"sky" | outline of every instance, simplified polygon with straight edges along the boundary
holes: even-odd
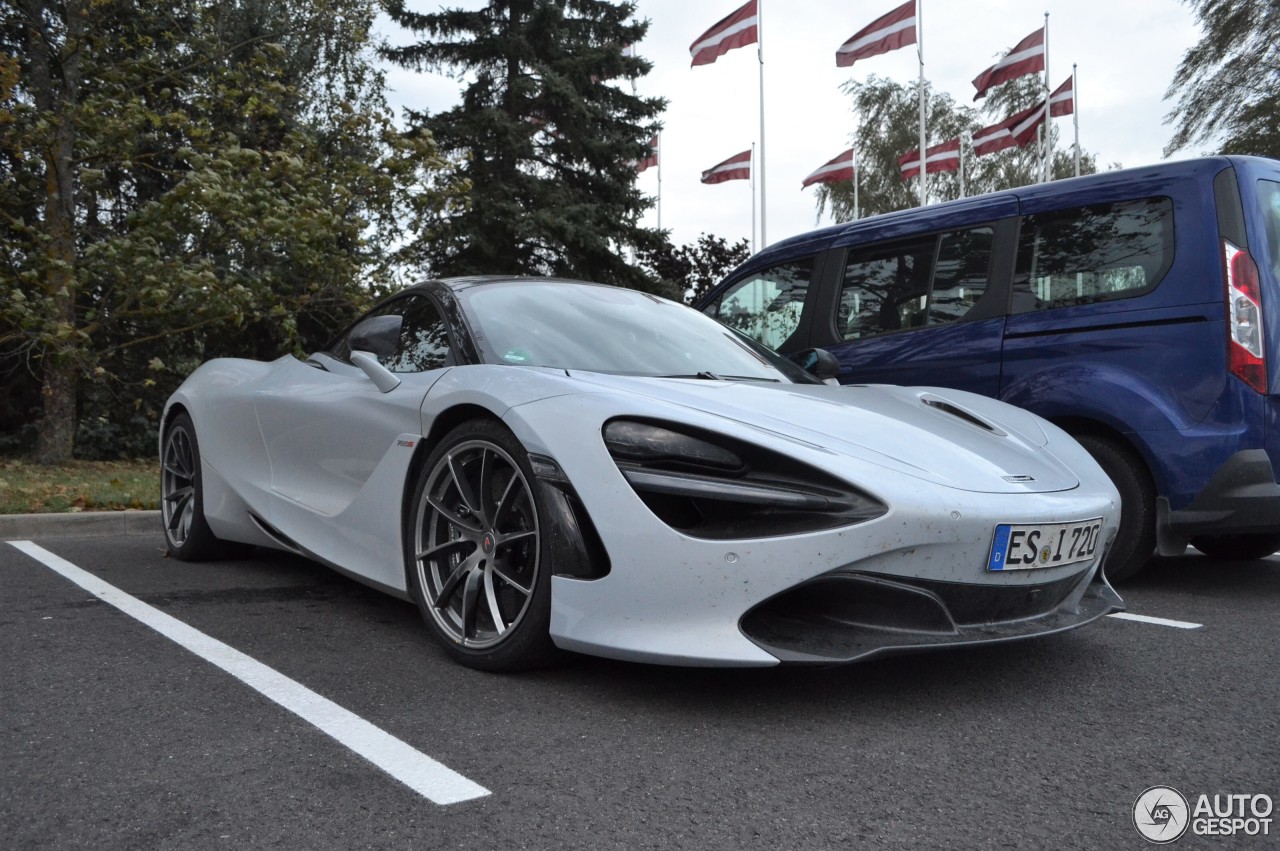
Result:
[[[839,85],[874,74],[908,84],[919,76],[915,45],[838,68],[834,51],[857,31],[899,5],[902,0],[762,0],[765,135],[764,208],[755,203],[756,233],[752,232],[753,194],[748,180],[702,185],[701,172],[760,141],[760,68],[755,45],[732,50],[711,64],[692,68],[689,44],[745,0],[637,0],[637,15],[651,24],[637,51],[655,67],[636,84],[639,94],[668,99],[661,142],[661,184],[656,168],[637,175],[640,189],[661,200],[661,224],[676,245],[688,244],[706,232],[734,241],[743,237],[761,249],[760,219],[769,244],[832,222],[816,217],[816,187],[800,188],[804,177],[850,146],[857,119]],[[1077,103],[1081,148],[1097,156],[1100,166],[1138,166],[1159,162],[1173,129],[1163,121],[1171,106],[1163,96],[1183,55],[1201,36],[1188,5],[1170,0],[921,0],[925,75],[931,86],[962,103],[972,103],[972,79],[1021,39],[1043,25],[1048,11],[1048,65],[1053,88],[1068,77],[1077,63]],[[387,68],[391,104],[434,111],[447,109],[459,100],[460,84],[445,75]],[[484,0],[411,0],[410,7],[427,13],[445,7],[478,8]],[[380,30],[394,44],[413,39],[384,18]],[[1061,140],[1073,138],[1070,116],[1055,119]],[[657,226],[657,211],[651,209],[642,223]],[[1199,152],[1187,149],[1174,157],[1193,156]]]

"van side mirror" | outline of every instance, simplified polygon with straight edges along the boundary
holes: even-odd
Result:
[[[368,351],[380,359],[394,355],[398,347],[403,320],[400,315],[382,315],[368,318],[356,325],[348,335],[348,344],[351,351]]]
[[[786,356],[788,359],[807,372],[823,381],[837,378],[841,370],[840,364],[836,357],[826,350],[818,348],[809,348]]]

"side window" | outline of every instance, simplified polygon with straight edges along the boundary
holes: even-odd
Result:
[[[1173,259],[1173,205],[1167,197],[1089,206],[1024,217],[1021,224],[1012,308],[1015,313],[1057,308],[1137,295],[1155,288],[1168,269]]]
[[[407,304],[402,313],[403,321],[400,342],[395,355],[383,362],[391,372],[424,372],[442,367],[449,353],[449,342],[445,324],[434,304],[428,298],[415,296],[407,299]]]
[[[731,286],[705,311],[722,322],[773,349],[778,348],[797,330],[812,275],[813,259],[807,258],[754,273]]]
[[[851,250],[846,261],[836,319],[837,329],[845,341],[906,329],[946,323],[963,319],[987,290],[994,231],[991,227],[980,227]]]
[[[989,278],[994,232],[990,226],[945,234],[941,238],[934,274],[929,309],[929,324],[946,323],[964,318],[986,292]]]
[[[1269,255],[1271,260],[1273,276],[1280,282],[1280,182],[1259,179],[1258,184],[1260,202],[1262,206],[1264,227]]]
[[[366,319],[381,316],[400,316],[402,321],[398,341],[394,353],[379,357],[380,362],[392,372],[406,373],[427,371],[443,366],[450,352],[446,326],[434,304],[427,298],[420,296],[409,296],[391,301],[366,314],[353,329]],[[330,348],[330,355],[346,362],[350,357],[349,330]]]

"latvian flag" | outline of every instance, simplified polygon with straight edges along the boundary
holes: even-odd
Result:
[[[713,26],[699,37],[690,47],[692,66],[711,64],[720,56],[732,49],[757,42],[758,38],[757,24],[758,20],[756,0],[750,0],[746,4]]]
[[[916,27],[915,0],[910,1],[876,20],[855,34],[836,51],[837,67],[851,66],[858,60],[885,53],[917,42]]]
[[[951,171],[957,170],[959,166],[961,140],[957,138],[929,148],[925,152],[925,166],[928,173]],[[920,154],[918,148],[899,157],[901,175],[904,180],[918,176],[920,172]]]
[[[1045,66],[1045,32],[1043,27],[1022,40],[1004,57],[994,65],[982,72],[973,82],[977,91],[973,100],[981,99],[990,88],[1023,75],[1043,71]]]
[[[659,163],[659,137],[655,135],[649,142],[648,146],[650,150],[648,155],[637,163],[636,168],[637,173],[641,173],[651,167],[656,167]]]
[[[833,183],[853,180],[854,175],[853,150],[851,147],[820,167],[803,180],[802,188],[818,183]]]
[[[1051,116],[1056,117],[1068,115],[1074,112],[1074,101],[1073,78],[1069,77],[1066,81],[1051,93],[1049,100],[1049,111]]]
[[[1045,120],[1045,105],[1043,100],[1030,108],[1019,112],[999,123],[979,130],[972,136],[972,143],[975,155],[985,155],[1009,148],[1024,146],[1035,139],[1036,128]]]
[[[747,150],[724,161],[703,172],[701,178],[701,184],[714,184],[737,179],[751,179],[751,168],[752,150]]]

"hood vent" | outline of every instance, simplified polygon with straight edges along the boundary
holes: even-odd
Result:
[[[951,415],[991,433],[1003,436],[1003,432],[971,413],[958,407],[952,403],[940,398],[927,396],[920,399],[927,406]]]

